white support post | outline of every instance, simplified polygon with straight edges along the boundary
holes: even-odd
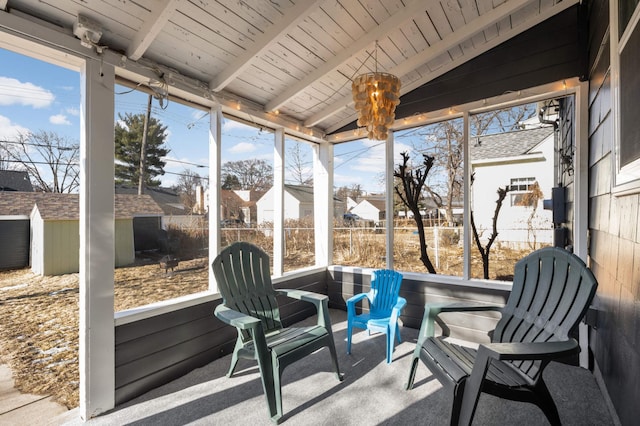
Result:
[[[221,235],[220,230],[221,210],[220,212],[221,200],[220,190],[221,184],[221,147],[222,143],[221,138],[223,119],[221,104],[217,104],[210,109],[209,140],[209,187],[208,222],[209,234],[208,253],[210,263],[217,256],[221,248]],[[208,267],[209,275],[209,290],[214,293],[217,293],[217,284],[213,275],[212,268]]]
[[[284,269],[285,244],[284,241],[284,186],[285,136],[283,128],[276,128],[274,136],[274,175],[273,194],[274,200],[273,223],[273,276],[282,276]]]
[[[79,277],[80,281],[79,300],[79,325],[80,417],[85,421],[114,407],[115,401],[115,363],[114,300],[115,230],[114,199],[114,89],[115,75],[113,66],[88,59],[81,70],[80,175],[80,211],[79,232],[80,242]]]
[[[314,188],[314,217],[315,239],[315,257],[317,266],[329,266],[333,261],[333,219],[334,215],[333,180],[333,156],[334,152],[333,145],[325,141],[320,144],[314,146],[313,152]]]
[[[385,146],[385,183],[386,189],[385,206],[386,240],[386,268],[392,270],[394,267],[394,261],[393,257],[394,253],[394,205],[393,201],[394,197],[394,180],[393,176],[394,170],[394,131],[389,131]]]
[[[589,153],[588,140],[588,82],[580,82],[575,94],[576,115],[575,120],[576,125],[575,132],[575,150],[574,168],[575,172],[574,187],[574,253],[580,257],[586,264],[588,255],[587,239],[588,231],[588,199],[589,195],[588,184],[588,157]],[[579,365],[584,368],[589,368],[588,334],[588,327],[584,322],[580,322],[578,328],[581,351],[579,355]]]
[[[463,124],[464,128],[463,139],[464,185],[463,204],[464,204],[463,227],[463,276],[467,281],[471,276],[471,263],[472,231],[470,217],[471,205],[471,178],[470,143],[470,120],[469,113],[465,111],[463,114]]]

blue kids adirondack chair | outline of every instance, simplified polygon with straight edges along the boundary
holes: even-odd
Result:
[[[371,288],[369,292],[357,294],[347,300],[348,323],[347,334],[347,353],[351,354],[351,344],[353,327],[367,329],[369,333],[374,332],[385,333],[387,340],[386,359],[387,363],[391,363],[396,335],[399,344],[401,340],[398,319],[402,310],[406,304],[406,300],[398,295],[403,277],[398,271],[381,269],[373,271],[371,281]],[[356,314],[356,304],[364,300],[368,299],[369,311],[360,314]]]

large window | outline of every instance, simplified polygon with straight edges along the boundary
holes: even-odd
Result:
[[[115,241],[116,245],[115,310],[119,311],[208,290],[208,228],[206,194],[208,190],[208,110],[184,104],[168,97],[167,87],[160,81],[152,81],[146,90],[137,85],[115,85],[115,202],[116,216]]]
[[[386,264],[386,249],[385,228],[388,222],[385,203],[385,142],[373,140],[358,140],[336,145],[334,149],[334,195],[333,260],[335,264],[348,265],[376,268],[383,268]]]
[[[615,144],[614,154],[615,162],[615,183],[618,191],[632,191],[636,192],[640,190],[640,125],[637,119],[640,109],[637,100],[640,89],[640,75],[637,71],[640,67],[640,31],[637,24],[640,19],[640,9],[636,0],[615,0],[610,3],[611,7],[610,15],[611,23],[611,51],[612,81],[614,90]]]
[[[395,269],[419,272],[434,272],[438,274],[459,276],[463,275],[463,244],[464,238],[463,223],[464,171],[463,148],[463,120],[458,118],[397,132],[395,136],[395,185],[401,194],[396,194],[396,204],[394,238],[394,265]],[[418,203],[412,201],[415,197],[416,190],[421,192]],[[420,188],[417,184],[425,174],[424,183]],[[405,168],[401,174],[400,166]]]
[[[273,168],[274,144],[274,132],[266,128],[250,125],[225,117],[222,134],[221,161],[221,203],[220,208],[221,246],[224,247],[236,241],[246,241],[255,244],[269,254],[271,261],[273,260],[274,204],[274,172]]]
[[[531,103],[493,110],[470,116],[471,133],[469,143],[469,156],[471,167],[470,223],[471,227],[471,277],[504,280],[511,280],[515,262],[530,252],[543,246],[551,245],[553,237],[551,212],[543,209],[543,198],[550,198],[556,174],[556,131],[551,119],[540,120],[538,113],[545,103]]]
[[[314,201],[313,178],[313,151],[310,143],[288,138],[285,141],[284,164],[284,201],[285,205],[284,226],[284,272],[315,265]]]

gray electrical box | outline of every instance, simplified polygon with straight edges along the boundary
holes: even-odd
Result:
[[[552,190],[552,220],[555,225],[566,223],[567,220],[566,215],[566,187],[553,187]]]

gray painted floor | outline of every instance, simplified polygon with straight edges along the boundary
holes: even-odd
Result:
[[[334,333],[341,371],[345,374],[344,382],[339,382],[331,371],[330,358],[327,350],[323,349],[287,368],[283,375],[283,423],[289,425],[443,425],[448,424],[451,398],[422,363],[419,368],[414,389],[409,392],[404,390],[418,330],[402,328],[403,342],[396,347],[393,364],[387,365],[385,361],[385,335],[369,335],[360,329],[354,336],[351,355],[346,355],[346,312],[332,310]],[[257,367],[253,363],[241,360],[236,375],[230,379],[225,377],[231,357],[227,356],[150,392],[86,423],[91,426],[100,425],[210,425],[219,424],[270,425]],[[564,425],[607,425],[613,422],[593,375],[585,369],[553,363],[545,371],[545,378],[557,404]],[[534,405],[501,400],[482,394],[473,425],[548,425],[543,413]],[[62,424],[80,424],[70,411]]]

